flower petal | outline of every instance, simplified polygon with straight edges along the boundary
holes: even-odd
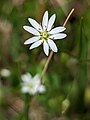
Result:
[[[40,85],[38,89],[39,94],[40,93],[44,93],[46,90],[44,85]]]
[[[25,45],[30,44],[34,42],[35,42],[40,39],[40,36],[36,36],[31,38],[30,38],[24,42]]]
[[[44,52],[48,57],[49,53],[49,47],[47,42],[45,41],[44,40],[43,47]]]
[[[22,86],[21,90],[23,94],[24,93],[29,93],[29,87],[25,86]]]
[[[66,37],[67,35],[63,33],[59,33],[61,34],[55,34],[49,37],[54,40],[58,39],[62,39]]]
[[[56,15],[54,13],[50,18],[48,24],[47,31],[50,31],[55,21]]]
[[[29,21],[33,27],[39,31],[43,30],[42,29],[41,25],[33,19],[32,18],[28,18]]]
[[[51,34],[55,34],[61,32],[62,32],[67,28],[63,27],[57,27],[53,29],[48,33]]]
[[[32,49],[37,47],[41,45],[43,41],[44,40],[40,40],[38,41],[34,43],[33,43],[29,49]]]
[[[36,86],[32,89],[29,89],[29,94],[31,95],[35,95],[38,91],[38,90]]]
[[[48,23],[48,11],[46,11],[43,16],[42,25],[44,31],[47,27]]]
[[[33,79],[33,80],[36,85],[40,85],[40,81],[41,83],[40,79],[40,75],[38,74],[36,74]]]
[[[24,83],[29,83],[32,78],[31,74],[30,73],[26,73],[26,74],[21,75],[21,78]]]
[[[28,32],[34,35],[40,35],[40,33],[35,29],[29,26],[23,26],[24,29]]]
[[[49,39],[48,42],[49,45],[52,50],[52,51],[57,52],[58,50],[56,45],[53,41]]]
[[[37,92],[36,90],[29,90],[29,94],[34,96]]]

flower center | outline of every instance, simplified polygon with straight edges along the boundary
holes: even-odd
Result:
[[[46,32],[42,32],[41,36],[43,37],[41,38],[47,39],[48,37],[48,33]]]
[[[29,85],[30,90],[31,89],[35,88],[34,87],[34,86],[31,82]]]

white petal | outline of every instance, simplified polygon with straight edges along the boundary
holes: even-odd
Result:
[[[50,31],[55,21],[56,15],[55,14],[51,16],[48,23],[47,31]]]
[[[40,39],[40,36],[36,36],[31,38],[30,38],[24,42],[25,45],[30,44],[34,42],[35,42]]]
[[[36,74],[33,79],[33,80],[37,86],[38,85],[39,85],[41,81],[40,80],[40,75],[38,74]]]
[[[45,92],[46,91],[45,86],[41,85],[40,85],[38,89],[38,92],[41,93]]]
[[[52,50],[52,51],[57,52],[58,50],[56,45],[53,41],[49,39],[48,42],[49,45]]]
[[[33,43],[29,49],[32,49],[37,47],[41,45],[43,41],[44,40],[40,40],[38,41],[34,43]]]
[[[59,33],[61,34],[56,34],[49,37],[54,40],[58,39],[62,39],[66,37],[67,35],[63,33]]]
[[[37,91],[29,90],[29,94],[31,95],[35,95]]]
[[[34,89],[29,89],[29,93],[30,95],[34,95],[38,92],[36,88],[32,88]]]
[[[30,33],[34,35],[40,35],[40,33],[35,29],[29,26],[23,26],[24,29]]]
[[[48,33],[51,34],[55,34],[61,32],[62,32],[67,28],[63,27],[57,27],[53,29]]]
[[[33,27],[39,31],[43,30],[42,29],[41,25],[33,19],[32,18],[28,18],[29,21]]]
[[[22,86],[21,90],[23,94],[24,93],[28,93],[29,91],[29,87],[25,86]]]
[[[43,28],[44,31],[47,27],[48,23],[48,11],[46,11],[43,16],[42,24]]]
[[[29,84],[29,93],[33,95],[38,92],[38,89],[39,85],[32,79],[31,83]],[[32,87],[30,87],[30,84],[31,84]]]
[[[26,73],[26,74],[21,75],[21,79],[22,79],[24,83],[29,83],[32,78],[32,77],[30,73]]]
[[[44,40],[43,47],[44,52],[48,57],[49,53],[49,47],[47,42],[45,41]]]

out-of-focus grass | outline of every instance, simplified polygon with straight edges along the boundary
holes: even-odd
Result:
[[[78,84],[77,87],[78,85],[78,95],[77,96],[81,97],[81,101],[80,99],[78,99],[77,103],[78,101],[78,106],[79,106],[78,110],[82,112],[84,107],[84,97],[85,89],[87,85],[88,81],[87,80],[87,63],[88,49],[88,41],[85,31],[86,33],[84,26],[83,18],[82,18],[80,31],[80,35],[79,50],[79,59],[80,63],[79,61],[78,72],[78,82],[77,80]]]
[[[35,19],[39,22],[41,22],[42,17],[45,10],[49,10],[49,16],[56,12],[57,18],[55,22],[55,26],[62,25],[65,19],[71,8],[75,7],[75,11],[69,21],[66,27],[66,34],[68,35],[66,39],[62,41],[55,41],[58,47],[59,51],[56,55],[55,53],[50,63],[49,68],[45,77],[45,84],[47,89],[45,94],[41,95],[38,95],[34,98],[32,100],[30,104],[31,108],[31,117],[40,120],[49,119],[60,119],[61,117],[62,108],[61,108],[63,100],[70,97],[70,109],[65,113],[69,113],[68,115],[66,114],[63,119],[67,120],[67,116],[74,120],[75,119],[89,120],[90,102],[88,102],[88,107],[85,102],[88,100],[82,98],[86,94],[85,89],[86,91],[88,86],[88,90],[90,90],[89,79],[87,81],[86,68],[88,65],[88,70],[90,73],[89,60],[87,61],[90,57],[90,51],[88,50],[88,57],[87,54],[87,44],[89,49],[90,44],[88,40],[89,40],[90,36],[89,37],[90,29],[90,9],[89,0],[85,1],[79,1],[73,0],[68,2],[65,0],[61,1],[53,0],[46,1],[40,0],[7,0],[0,1],[0,72],[4,68],[10,69],[11,75],[7,78],[0,76],[0,120],[24,120],[23,113],[23,95],[21,94],[20,87],[21,79],[20,77],[22,73],[29,72],[34,76],[37,72],[41,73],[46,59],[47,59],[42,51],[42,47],[38,47],[38,48],[31,51],[28,50],[29,46],[24,46],[24,41],[32,36],[23,30],[23,25],[29,25],[27,18],[30,17]],[[83,15],[85,30],[81,25],[80,29],[80,20]],[[77,97],[74,95],[78,96],[77,102],[73,102]],[[83,110],[79,115],[80,110],[83,106]],[[74,85],[74,91],[73,93],[72,87]],[[80,108],[78,112],[75,108]],[[76,92],[78,89],[79,93],[77,95]],[[33,116],[33,112],[37,117]],[[77,73],[78,72],[78,79],[77,81]],[[90,76],[88,73],[88,78],[90,78]],[[81,29],[81,35],[79,30]],[[79,52],[79,57],[77,56]],[[79,38],[81,38],[80,40],[79,42]]]

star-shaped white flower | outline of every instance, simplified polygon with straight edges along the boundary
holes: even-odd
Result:
[[[42,86],[40,79],[40,77],[37,73],[33,78],[30,74],[31,73],[27,73],[23,75],[22,74],[21,78],[23,82],[22,84],[22,88],[21,89],[22,93],[29,93],[30,95],[34,95],[39,92],[40,93],[41,93],[45,92],[45,88],[43,84]]]
[[[64,33],[60,33],[63,32],[66,28],[62,26],[61,26],[53,28],[53,25],[55,21],[56,17],[56,16],[54,13],[50,18],[49,20],[48,17],[48,12],[47,10],[44,14],[42,21],[42,25],[41,25],[33,19],[32,18],[28,18],[29,21],[32,26],[33,27],[27,26],[23,26],[24,29],[30,33],[36,36],[33,36],[35,37],[30,38],[27,40],[26,40],[24,44],[26,45],[27,44],[33,44],[30,46],[30,50],[31,49],[35,48],[41,45],[42,44],[43,44],[43,48],[44,52],[48,57],[49,53],[49,47],[53,52],[57,52],[58,50],[56,44],[55,45],[54,40],[61,39],[65,38],[66,36],[66,34]]]

